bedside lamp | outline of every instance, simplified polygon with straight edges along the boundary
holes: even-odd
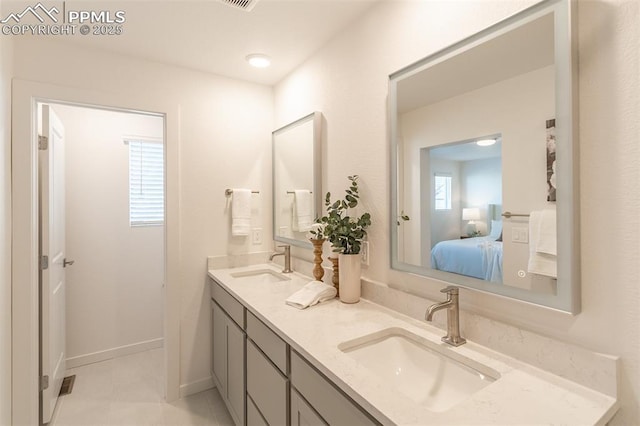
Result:
[[[467,235],[473,235],[476,231],[476,226],[475,221],[480,219],[480,212],[479,208],[463,208],[462,220],[469,221],[467,225]]]

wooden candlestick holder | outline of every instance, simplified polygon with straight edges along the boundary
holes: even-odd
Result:
[[[313,275],[316,281],[322,281],[324,274],[324,270],[322,266],[322,261],[323,245],[326,239],[310,239],[313,245],[314,260]]]
[[[339,296],[339,259],[336,255],[336,257],[329,257],[329,259],[332,263],[333,265],[333,269],[332,282],[337,291],[337,296]]]

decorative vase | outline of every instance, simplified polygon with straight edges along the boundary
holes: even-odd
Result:
[[[361,293],[361,258],[360,254],[339,254],[339,277],[340,293],[339,297],[341,302],[346,303],[356,303],[359,301]]]
[[[324,270],[322,266],[322,261],[323,245],[326,239],[310,239],[313,245],[314,261],[313,273],[314,279],[321,282],[324,275]]]
[[[338,296],[340,295],[339,280],[339,258],[337,257],[329,257],[329,259],[332,263],[333,264],[333,268],[332,283],[336,289],[337,293],[335,294]]]

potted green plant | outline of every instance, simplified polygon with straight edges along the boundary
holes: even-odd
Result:
[[[360,253],[363,241],[367,235],[367,229],[371,224],[371,216],[368,212],[358,216],[350,216],[350,210],[358,206],[359,198],[358,175],[348,176],[351,185],[346,189],[344,198],[332,202],[331,193],[327,192],[325,199],[326,215],[316,220],[323,225],[322,231],[325,237],[333,247],[333,251],[339,253],[339,266],[340,300],[346,303],[355,303],[359,301],[360,295],[360,282],[361,264]]]

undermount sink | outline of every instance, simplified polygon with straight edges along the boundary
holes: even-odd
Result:
[[[415,402],[435,412],[445,411],[468,398],[476,392],[498,379],[500,375],[497,371],[465,357],[442,345],[430,341],[401,328],[391,328],[339,344],[338,348],[383,380],[391,387]]]
[[[284,274],[276,272],[270,269],[258,269],[256,270],[240,271],[229,274],[234,278],[239,279],[250,279],[255,280],[258,282],[272,283],[284,281],[288,281],[291,279]]]

